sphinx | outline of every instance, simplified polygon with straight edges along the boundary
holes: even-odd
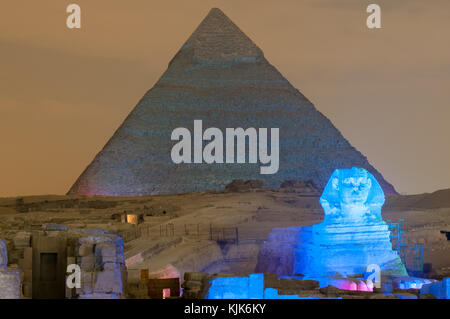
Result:
[[[373,175],[364,169],[354,167],[350,169],[336,169],[331,176],[320,198],[320,203],[324,212],[324,218],[322,222],[311,226],[303,227],[279,228],[273,229],[260,249],[256,271],[261,272],[274,273],[280,276],[291,276],[297,274],[301,274],[307,278],[346,277],[358,274],[366,274],[374,264],[381,269],[382,274],[388,275],[407,276],[406,269],[396,251],[393,250],[390,240],[390,233],[387,223],[382,220],[381,209],[385,200],[383,191]]]

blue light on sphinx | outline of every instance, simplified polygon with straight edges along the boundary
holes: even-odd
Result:
[[[336,169],[330,178],[321,196],[320,201],[325,214],[323,222],[307,227],[301,227],[297,244],[294,250],[294,273],[301,273],[308,277],[326,277],[338,275],[345,277],[349,275],[366,273],[368,265],[378,265],[384,274],[397,275],[407,275],[406,270],[397,253],[392,248],[388,226],[383,220],[381,214],[381,208],[385,200],[383,191],[373,175],[364,169],[354,167],[350,169]]]
[[[383,275],[398,276],[409,276],[396,251],[392,249],[388,225],[382,220],[381,209],[385,201],[384,193],[376,179],[367,170],[354,167],[350,169],[336,169],[331,176],[319,201],[324,211],[323,222],[306,227],[274,228],[260,249],[256,271],[260,273],[273,273],[282,277],[293,278],[300,274],[301,279],[311,279],[319,282],[320,288],[330,285],[344,290],[373,291],[373,281],[367,280],[375,266]],[[259,284],[250,285],[253,274],[248,277],[218,278],[212,281],[209,298],[254,298],[256,294],[265,298],[295,298],[299,296],[282,295],[269,287],[263,290],[262,277],[253,277]]]

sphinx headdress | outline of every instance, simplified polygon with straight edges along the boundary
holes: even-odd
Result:
[[[325,219],[344,217],[346,212],[342,211],[341,204],[343,202],[342,189],[339,187],[345,179],[363,179],[364,187],[369,188],[367,197],[361,206],[364,208],[364,217],[381,219],[381,208],[385,201],[384,193],[378,182],[371,173],[364,169],[353,167],[350,169],[336,169],[331,176],[321,196],[320,201],[325,213]]]

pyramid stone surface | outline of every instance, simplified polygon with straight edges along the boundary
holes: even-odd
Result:
[[[156,194],[178,193],[222,189],[234,179],[261,179],[266,186],[277,187],[285,180],[312,180],[322,189],[335,168],[364,167],[377,178],[386,194],[396,193],[394,189],[369,163],[366,158],[349,143],[325,116],[315,109],[312,103],[295,88],[266,60],[262,51],[219,9],[212,9],[207,16],[170,62],[168,68],[154,86],[144,96],[107,143],[70,189],[68,194],[91,195],[129,196]],[[174,164],[170,156],[171,150],[176,141],[171,141],[171,133],[175,128],[184,127],[193,132],[193,120],[203,120],[203,128],[216,127],[225,132],[225,128],[279,128],[280,140],[279,171],[270,175],[260,175],[260,164],[217,164]]]

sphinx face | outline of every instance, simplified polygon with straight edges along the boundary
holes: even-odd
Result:
[[[341,203],[345,205],[363,205],[366,201],[370,192],[372,186],[371,179],[367,175],[365,171],[351,169],[342,174],[341,179],[333,181],[333,187],[339,191],[339,195]]]
[[[357,222],[366,221],[374,219],[381,219],[381,208],[384,202],[384,195],[381,188],[374,177],[370,173],[364,169],[354,167],[350,169],[336,169],[333,174],[323,192],[320,201],[325,213],[325,217],[324,222],[329,223],[352,222]]]

